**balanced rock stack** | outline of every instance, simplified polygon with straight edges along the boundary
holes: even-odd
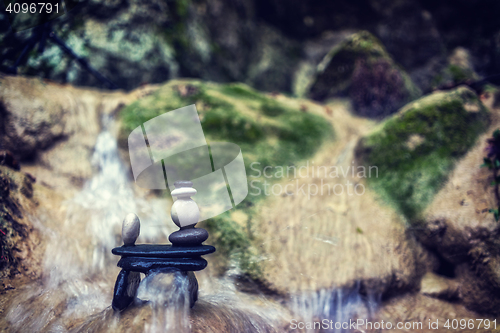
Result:
[[[184,181],[175,182],[176,189],[171,193],[178,198],[172,208],[171,216],[175,224],[180,227],[179,231],[172,233],[169,238],[173,245],[149,244],[135,244],[140,232],[140,219],[133,213],[128,214],[123,222],[122,231],[123,246],[112,249],[113,254],[121,256],[117,266],[122,268],[116,280],[112,305],[114,310],[120,311],[126,308],[135,299],[140,281],[140,272],[147,276],[154,272],[164,273],[181,272],[189,278],[189,296],[191,308],[197,299],[198,284],[193,272],[204,269],[207,265],[207,261],[200,256],[215,252],[215,247],[201,244],[208,238],[208,231],[194,227],[199,219],[200,212],[198,206],[191,198],[197,192],[192,187],[192,182]]]
[[[181,229],[169,235],[169,241],[175,246],[194,246],[201,245],[208,237],[208,232],[204,229],[194,227],[198,223],[200,214],[198,205],[190,198],[198,192],[192,187],[193,183],[189,181],[178,181],[174,183],[176,188],[171,192],[172,196],[176,196],[177,198],[172,207],[171,212],[172,221]]]

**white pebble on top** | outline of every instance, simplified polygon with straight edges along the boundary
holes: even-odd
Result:
[[[187,181],[175,182],[176,187],[171,193],[171,195],[177,197],[177,199],[174,203],[172,207],[171,212],[172,221],[179,227],[193,226],[199,221],[200,213],[199,207],[196,203],[191,197],[197,193],[196,189],[192,188],[192,182]]]

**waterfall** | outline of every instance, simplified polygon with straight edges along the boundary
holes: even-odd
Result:
[[[327,319],[340,322],[357,317],[369,318],[379,300],[371,296],[361,296],[359,285],[352,289],[324,290],[295,294],[288,303],[262,295],[255,295],[238,291],[229,271],[224,277],[217,277],[206,272],[198,273],[201,282],[200,299],[191,313],[185,298],[187,283],[185,277],[179,274],[153,274],[143,279],[139,287],[139,299],[150,301],[146,304],[137,301],[134,307],[126,310],[129,322],[120,320],[110,307],[115,279],[120,269],[115,265],[119,258],[111,254],[111,249],[121,245],[121,223],[128,212],[135,212],[141,220],[141,230],[138,243],[164,243],[175,227],[168,216],[170,201],[153,195],[147,196],[137,191],[119,154],[116,140],[106,126],[97,139],[91,162],[95,170],[93,177],[87,181],[79,193],[62,204],[63,218],[55,223],[47,223],[48,216],[32,217],[47,240],[42,279],[25,285],[22,290],[17,290],[15,300],[11,302],[5,317],[14,332],[52,332],[66,333],[68,327],[72,327],[74,332],[113,332],[123,330],[124,325],[134,324],[134,332],[141,330],[148,333],[189,332],[194,318],[198,325],[219,325],[227,330],[245,333],[289,331],[283,326],[293,318],[308,321]],[[342,329],[333,329],[332,332],[349,332]]]
[[[173,231],[168,218],[169,203],[166,199],[137,197],[127,175],[128,171],[119,157],[117,141],[105,127],[97,138],[92,160],[95,174],[84,186],[80,193],[63,204],[66,214],[65,220],[55,228],[46,227],[44,221],[35,221],[37,225],[48,239],[43,268],[42,282],[30,284],[19,298],[14,303],[7,315],[12,327],[21,332],[64,332],[64,322],[76,317],[83,318],[104,310],[110,306],[115,279],[119,271],[116,262],[120,259],[111,254],[111,248],[121,245],[121,222],[128,212],[135,212],[141,219],[141,233],[138,242],[166,242],[168,234]],[[62,311],[56,314],[57,309]]]
[[[142,300],[147,300],[152,309],[152,318],[145,326],[145,333],[156,333],[171,332],[186,333],[190,332],[189,321],[189,306],[188,291],[189,280],[180,272],[175,272],[170,274],[156,273],[151,274],[141,281],[138,292],[138,297]]]
[[[377,294],[367,295],[361,295],[359,281],[353,288],[322,289],[318,291],[303,292],[293,296],[291,302],[291,308],[294,314],[304,323],[323,322],[323,320],[328,323],[323,326],[322,332],[332,332],[337,333],[352,332],[348,325],[343,324],[351,321],[356,321],[357,318],[370,319],[373,315],[377,307],[380,303],[381,295]],[[307,330],[307,332],[317,332],[317,330]]]

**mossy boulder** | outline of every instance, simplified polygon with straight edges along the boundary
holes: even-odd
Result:
[[[492,117],[492,123],[487,132],[480,136],[477,145],[467,153],[465,157],[460,160],[451,174],[447,183],[436,195],[431,204],[426,208],[416,233],[423,244],[440,255],[442,262],[446,263],[448,274],[452,276],[459,285],[459,302],[477,313],[488,313],[498,316],[500,312],[500,270],[498,269],[500,261],[500,225],[490,210],[499,207],[495,192],[497,187],[491,185],[495,178],[493,171],[485,167],[480,167],[488,153],[489,140],[493,137],[493,133],[500,127],[500,123],[496,117]]]
[[[146,121],[164,113],[191,104],[196,106],[207,141],[226,141],[238,144],[242,150],[247,174],[251,172],[250,164],[257,162],[262,166],[292,165],[313,155],[325,140],[334,138],[331,123],[323,117],[314,113],[301,111],[301,104],[295,100],[283,102],[277,97],[261,93],[243,84],[218,84],[192,80],[175,80],[163,85],[153,94],[137,101],[128,106],[120,112],[121,128],[118,142],[123,149],[127,149],[127,138],[131,131]],[[206,222],[219,252],[236,257],[244,271],[258,272],[258,267],[251,265],[250,228],[231,222],[231,213],[227,212]],[[265,195],[249,195],[237,208],[251,217],[254,204]],[[263,186],[261,181],[257,186]]]
[[[122,146],[126,147],[128,134],[138,126],[148,120],[166,112],[191,104],[196,104],[203,129],[208,141],[225,140],[236,143],[242,148],[247,166],[255,160],[267,165],[279,165],[309,157],[315,152],[323,140],[331,135],[332,129],[328,121],[318,115],[301,111],[298,103],[293,106],[281,102],[277,99],[259,92],[243,84],[224,84],[206,83],[195,80],[177,80],[168,82],[152,95],[137,101],[128,106],[121,112],[122,128],[120,139]]]
[[[393,113],[402,106],[420,95],[419,89],[414,85],[406,72],[395,63],[379,40],[367,31],[362,31],[351,35],[329,52],[318,66],[315,80],[310,89],[309,96],[316,100],[323,100],[334,97],[350,97],[356,112],[361,115],[371,117],[382,117]]]
[[[451,91],[438,92],[420,99],[406,106],[379,126],[373,133],[360,140],[357,149],[357,159],[361,164],[378,167],[378,176],[367,179],[368,183],[400,212],[410,219],[415,219],[431,201],[434,195],[446,181],[457,160],[465,154],[475,143],[479,135],[487,129],[489,122],[489,113],[472,90],[464,86]]]

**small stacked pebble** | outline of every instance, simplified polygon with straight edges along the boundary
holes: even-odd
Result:
[[[116,280],[112,305],[114,311],[120,311],[126,308],[135,299],[140,281],[140,272],[148,275],[154,272],[169,273],[179,271],[190,277],[190,305],[193,306],[197,299],[198,285],[196,278],[192,272],[204,269],[208,263],[200,256],[215,252],[215,247],[201,244],[208,238],[208,231],[194,227],[199,219],[200,212],[198,206],[191,198],[197,192],[192,187],[192,182],[186,181],[179,181],[174,184],[176,188],[172,193],[177,199],[172,208],[171,214],[173,222],[181,229],[171,234],[169,238],[172,245],[141,244],[137,246],[135,243],[140,233],[140,221],[136,214],[131,213],[127,215],[123,222],[122,229],[122,237],[124,245],[113,249],[111,253],[121,256],[117,266],[122,268]]]
[[[193,183],[189,181],[178,181],[173,184],[177,188],[171,192],[172,196],[176,196],[177,198],[171,209],[171,215],[173,222],[181,229],[169,235],[169,240],[173,246],[197,246],[202,244],[208,237],[208,232],[204,229],[194,227],[198,223],[200,214],[197,204],[190,198],[198,192],[192,187]]]

